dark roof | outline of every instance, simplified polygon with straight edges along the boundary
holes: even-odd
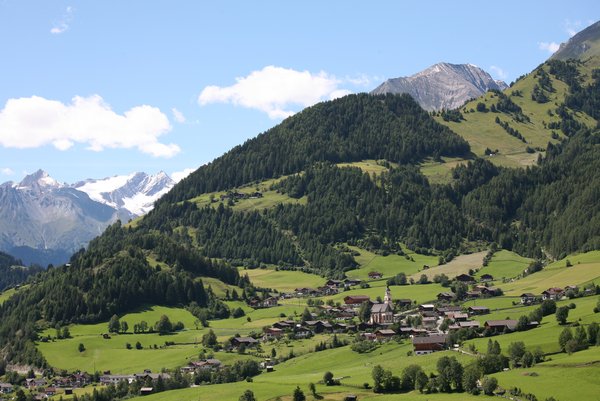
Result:
[[[253,344],[258,342],[259,341],[251,337],[235,337],[237,338],[233,339],[239,343],[251,343]]]
[[[393,310],[389,304],[382,303],[380,304],[374,304],[371,309],[371,313],[382,313]]]
[[[521,297],[528,297],[535,298],[536,296],[535,294],[531,293],[525,293],[521,294]]]
[[[485,306],[471,306],[467,309],[474,310],[489,310],[489,308]]]
[[[489,320],[485,322],[485,325],[491,327],[506,327],[510,329],[514,329],[517,325],[518,324],[517,320],[514,320],[511,319],[507,320]]]
[[[447,335],[443,334],[441,335],[435,335],[420,337],[413,337],[413,339],[412,340],[413,344],[439,344],[446,343],[447,339]]]

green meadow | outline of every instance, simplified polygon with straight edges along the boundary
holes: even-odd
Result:
[[[517,276],[525,270],[532,261],[532,259],[521,256],[511,251],[505,250],[500,250],[494,254],[488,266],[483,267],[476,273],[475,277],[479,277],[483,274],[489,274],[493,276],[495,281],[504,278],[512,278]]]
[[[240,268],[240,275],[247,274],[254,285],[263,288],[268,288],[275,289],[281,292],[290,292],[297,288],[305,287],[310,288],[316,288],[323,285],[326,280],[322,277],[314,274],[306,273],[299,271],[294,271],[276,270],[273,266],[263,269],[246,269]]]

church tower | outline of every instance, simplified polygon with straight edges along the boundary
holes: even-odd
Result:
[[[390,305],[390,306],[392,305],[392,301],[391,292],[389,286],[387,286],[386,289],[384,299],[384,304]]]

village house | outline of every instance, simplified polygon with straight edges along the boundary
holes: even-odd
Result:
[[[435,317],[423,317],[422,319],[422,323],[423,327],[430,329],[437,327],[437,322],[438,318],[434,316]]]
[[[480,276],[480,282],[488,282],[493,281],[493,276],[489,274],[484,274]]]
[[[508,319],[510,320],[491,320],[484,322],[484,328],[489,329],[495,333],[498,333],[506,331],[514,331],[518,323],[517,320]]]
[[[264,329],[263,341],[278,339],[282,338],[284,334],[284,333],[283,329],[273,327],[269,327]]]
[[[461,321],[457,323],[460,329],[461,328],[479,328],[480,326],[480,325],[479,321]]]
[[[362,280],[358,279],[356,279],[346,278],[344,281],[345,286],[348,287],[359,285],[361,284]]]
[[[367,332],[364,332],[360,334],[360,338],[361,336],[364,340],[371,341],[377,341],[377,338],[376,334]]]
[[[442,292],[437,294],[437,300],[441,302],[445,301],[446,302],[451,302],[454,298],[454,294],[450,292]]]
[[[365,295],[350,295],[352,296],[348,296],[344,297],[344,301],[345,305],[346,305],[353,308],[358,308],[365,302],[370,302],[370,297]]]
[[[545,300],[560,300],[564,295],[564,291],[562,288],[554,287],[553,288],[549,288],[549,289],[542,292],[542,299]]]
[[[461,275],[457,275],[454,279],[457,281],[465,283],[474,283],[475,281],[474,277],[467,274],[459,274]]]
[[[291,320],[287,320],[283,321],[280,321],[273,324],[272,327],[277,328],[284,330],[290,330],[295,326],[295,322]]]
[[[259,342],[255,339],[251,337],[243,337],[239,336],[241,337],[234,337],[231,341],[232,346],[237,348],[238,347],[243,345],[247,347],[255,347],[257,346]]]
[[[311,330],[303,326],[299,325],[297,325],[294,329],[294,334],[296,338],[305,338],[309,337],[313,334]]]
[[[490,309],[488,307],[484,306],[471,306],[467,308],[469,315],[479,315],[488,314],[490,313]]]
[[[14,389],[12,384],[8,383],[0,383],[0,393],[3,394],[7,394],[11,393]]]
[[[435,312],[435,305],[431,304],[423,304],[419,305],[419,312],[423,313],[424,312]]]
[[[134,375],[118,375],[106,374],[101,376],[100,377],[100,383],[103,384],[107,385],[111,384],[116,385],[120,382],[122,381],[126,381],[128,383],[132,383],[134,379]]]
[[[34,389],[39,387],[43,387],[47,385],[47,382],[45,378],[30,378],[26,379],[26,387],[29,389]]]
[[[375,280],[377,279],[381,279],[383,276],[383,274],[379,272],[375,271],[371,271],[373,272],[369,272],[368,275],[369,279]]]
[[[521,304],[527,305],[530,304],[534,303],[536,300],[536,295],[531,293],[524,293],[520,295],[521,300]]]
[[[457,312],[447,312],[446,315],[449,319],[451,319],[456,322],[462,322],[467,321],[469,316],[468,315],[467,313]]]
[[[164,380],[169,379],[170,379],[170,375],[166,373],[153,373],[149,370],[146,370],[142,373],[135,373],[133,376],[134,380],[145,381],[149,379],[152,380],[157,380],[160,378]]]
[[[466,298],[469,299],[473,299],[480,298],[482,294],[483,293],[479,290],[471,290],[466,292]]]
[[[443,306],[437,307],[435,308],[435,312],[440,316],[445,316],[447,313],[452,312],[460,312],[462,311],[462,307],[458,305],[445,305],[447,306]]]
[[[369,321],[372,324],[388,325],[393,323],[393,316],[392,301],[391,292],[389,286],[386,289],[383,303],[377,303],[372,305],[370,318]]]
[[[199,370],[218,370],[223,366],[221,361],[217,359],[213,358],[210,358],[197,361],[192,361],[186,366],[180,369],[182,373],[193,373]]]
[[[410,307],[413,305],[413,301],[410,299],[398,299],[393,302],[400,308],[403,309],[409,307]]]
[[[382,342],[386,342],[392,339],[396,334],[393,330],[387,329],[378,329],[374,333],[378,341]]]
[[[435,335],[420,337],[413,337],[412,341],[414,349],[414,353],[417,355],[422,355],[431,353],[437,351],[441,351],[447,348],[447,335],[442,334],[440,335]]]
[[[340,280],[336,280],[330,279],[325,283],[325,286],[330,287],[337,288],[335,289],[343,288],[344,286],[344,282]]]

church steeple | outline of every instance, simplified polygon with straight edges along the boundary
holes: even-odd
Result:
[[[392,301],[391,292],[389,286],[387,286],[386,289],[384,299],[384,304],[392,305]]]

